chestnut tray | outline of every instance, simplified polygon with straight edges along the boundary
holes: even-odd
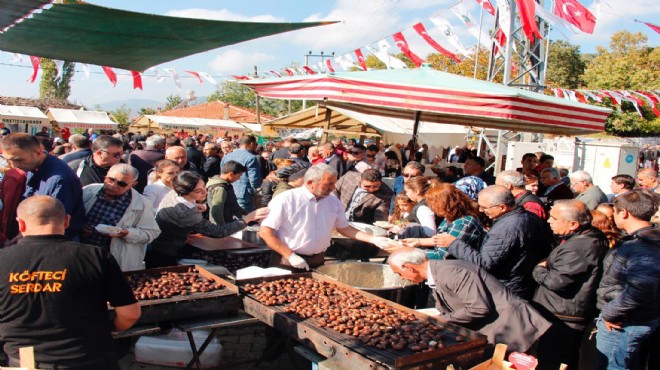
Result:
[[[283,332],[311,348],[325,357],[334,359],[348,368],[387,369],[406,369],[443,368],[450,364],[467,367],[482,361],[486,350],[489,346],[485,336],[457,325],[423,314],[411,309],[331,279],[323,274],[308,273],[240,280],[236,282],[244,297],[243,302],[244,311],[267,324]],[[285,305],[267,306],[261,303],[243,289],[246,284],[258,284],[262,282],[301,277],[310,277],[361,293],[365,298],[379,300],[396,309],[413,314],[421,321],[428,321],[442,328],[445,344],[445,348],[424,352],[415,352],[409,349],[397,350],[390,348],[383,350],[362,343],[358,338],[338,332],[332,329],[318,326],[318,319],[312,318],[304,319],[293,313],[287,313],[283,311]],[[458,334],[465,339],[460,342],[453,340]]]
[[[125,276],[148,274],[156,275],[165,272],[187,272],[190,268],[194,268],[198,274],[222,285],[223,289],[210,292],[198,292],[183,296],[175,296],[165,299],[138,300],[142,313],[140,318],[136,324],[146,324],[195,317],[233,312],[239,309],[241,304],[238,294],[238,288],[234,285],[199,266],[187,265],[151,269],[125,272]],[[110,308],[111,316],[114,316],[114,309]]]

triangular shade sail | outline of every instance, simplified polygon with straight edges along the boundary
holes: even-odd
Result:
[[[306,99],[324,102],[328,107],[344,108],[363,113],[412,120],[419,111],[420,121],[438,123],[563,135],[603,131],[605,120],[612,111],[609,109],[578,103],[502,85],[433,70],[427,67],[413,70],[377,70],[362,72],[344,72],[325,75],[301,76],[276,79],[252,80],[239,82],[255,89],[260,96],[283,99]]]
[[[0,50],[61,60],[143,71],[149,67],[194,54],[245,41],[289,31],[333,23],[329,22],[287,23],[268,23],[234,22],[161,16],[113,9],[82,3],[68,4],[55,4],[15,24],[5,32],[0,34]],[[0,15],[0,25],[11,17],[19,18],[27,6],[20,6],[16,0],[0,0],[0,8],[3,14],[6,7],[13,9],[11,16]],[[40,1],[29,1],[32,6],[43,5]]]

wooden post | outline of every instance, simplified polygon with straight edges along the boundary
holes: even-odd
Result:
[[[417,111],[415,114],[415,120],[413,130],[412,140],[413,142],[413,148],[414,148],[417,142],[418,131],[419,127],[419,123],[420,119],[421,111]]]
[[[328,135],[327,131],[330,127],[331,117],[331,110],[326,107],[326,111],[325,116],[323,128],[324,131],[321,138],[321,143],[324,143],[328,141]]]

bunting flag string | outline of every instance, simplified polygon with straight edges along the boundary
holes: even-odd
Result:
[[[102,68],[108,78],[113,85],[113,87],[116,87],[117,81],[117,77],[115,73],[111,67],[103,66],[102,67]]]
[[[458,63],[462,62],[455,54],[444,48],[439,44],[429,35],[424,26],[421,22],[413,26],[413,29],[431,46],[436,50],[442,54],[452,59]]]
[[[56,72],[57,72],[55,77],[54,80],[61,80],[63,75],[63,72],[64,62],[60,60],[53,60],[54,63],[56,68]]]
[[[361,67],[364,71],[367,71],[368,69],[366,65],[366,62],[362,52],[359,48],[354,51],[354,52],[358,60],[358,62]]]
[[[85,79],[89,79],[90,74],[89,65],[85,63],[82,63],[83,73],[85,77]]]
[[[307,73],[313,75],[318,73],[316,72],[311,68],[309,67],[311,66],[303,66],[304,71],[307,72]]]
[[[397,47],[418,67],[422,66],[423,60],[410,50],[407,42],[405,38],[401,32],[398,32],[393,35],[393,38]]]
[[[556,88],[552,88],[553,96],[583,103],[589,103],[589,99],[598,102],[602,102],[604,98],[608,98],[616,106],[620,107],[623,101],[630,102],[636,110],[640,116],[643,116],[642,108],[648,102],[651,109],[656,116],[660,117],[660,110],[658,106],[660,99],[654,92],[650,91],[606,90],[583,90],[585,89],[576,90]]]
[[[143,91],[142,80],[141,75],[138,71],[134,71],[132,70],[130,71],[133,78],[133,88],[135,89],[139,89]]]
[[[199,80],[199,83],[200,85],[203,84],[203,81],[199,73],[194,71],[186,70],[183,71],[194,76]]]
[[[441,16],[435,16],[429,19],[445,36],[448,42],[461,54],[465,56],[469,56],[470,54],[460,41],[460,39],[456,36],[450,23],[447,19]]]
[[[476,0],[477,3],[485,10],[490,14],[494,16],[495,14],[495,10],[493,6],[490,1],[491,0]]]
[[[182,90],[182,86],[181,84],[180,77],[176,70],[171,68],[163,68],[163,70],[169,74],[173,79],[175,83],[176,88],[180,90]]]
[[[644,24],[649,27],[653,30],[659,34],[660,34],[660,26],[654,24],[649,22],[643,22],[635,20],[636,21]]]
[[[332,59],[326,59],[325,62],[326,66],[330,72],[335,72],[335,71],[332,65],[331,60]]]
[[[481,39],[482,41],[486,42],[491,39],[484,31],[479,29],[478,24],[472,17],[468,11],[463,7],[462,3],[458,3],[450,8],[453,13],[457,16],[468,29],[468,30],[477,40]]]
[[[33,73],[31,77],[28,81],[31,83],[35,83],[34,82],[38,73],[40,63],[41,59],[40,57],[32,56],[30,56],[30,60],[32,64],[33,68]]]

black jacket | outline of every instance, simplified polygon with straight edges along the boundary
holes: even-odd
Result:
[[[459,259],[466,260],[479,265],[499,280],[512,292],[526,299],[531,299],[537,286],[532,277],[532,271],[538,262],[549,254],[551,238],[542,220],[537,216],[518,207],[494,220],[492,227],[483,240],[479,250],[475,249],[463,241],[458,239],[451,243],[448,249],[449,253]]]
[[[191,146],[187,146],[186,149],[188,163],[193,163],[196,167],[198,169],[202,167],[204,156],[201,150],[197,149],[198,148]]]
[[[602,265],[603,259],[609,249],[607,238],[600,230],[590,227],[582,231],[563,237],[561,242],[549,255],[547,261],[547,267],[536,266],[533,271],[534,280],[540,285],[534,296],[534,300],[542,305],[563,321],[572,322],[585,322],[597,316],[596,301],[596,291],[602,275]]]
[[[90,155],[84,158],[75,160],[68,163],[69,167],[73,170],[80,179],[82,186],[98,183],[103,183],[106,176],[110,168],[103,168],[98,166],[93,162],[92,155]]]

